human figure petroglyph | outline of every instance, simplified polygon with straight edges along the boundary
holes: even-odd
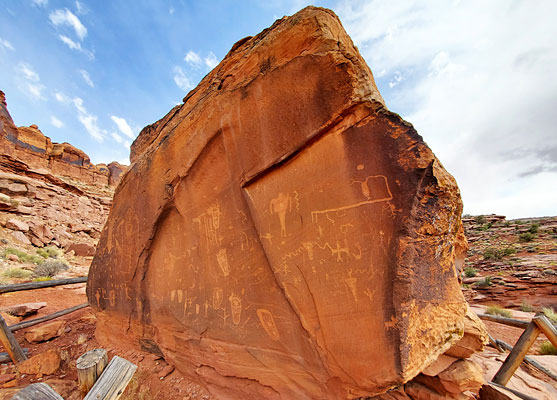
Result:
[[[271,339],[277,341],[280,339],[280,335],[276,326],[273,315],[269,310],[265,309],[257,309],[257,314],[261,324],[268,335]]]
[[[286,211],[292,211],[292,200],[289,194],[284,195],[281,191],[277,197],[272,199],[270,203],[270,212],[272,216],[275,212],[278,214],[281,227],[281,237],[287,237],[286,224]]]
[[[99,288],[95,293],[95,297],[97,302],[97,307],[101,308],[100,307],[100,300],[101,296]]]
[[[222,272],[225,277],[229,275],[230,273],[230,269],[228,261],[227,252],[226,248],[223,248],[218,251],[216,256],[217,258],[217,262]]]
[[[361,181],[352,179],[350,183],[360,183],[362,194],[366,200],[351,204],[333,208],[321,210],[312,211],[312,222],[317,224],[319,215],[324,214],[334,225],[334,220],[329,215],[329,213],[336,212],[338,218],[343,216],[338,214],[339,211],[343,211],[359,207],[363,205],[389,201],[393,199],[387,179],[384,175],[372,175]],[[370,179],[376,179],[380,182],[384,189],[384,191],[379,191],[379,196],[374,196],[374,193],[370,187],[369,184]],[[381,197],[381,194],[386,194]]]
[[[229,298],[230,303],[231,307],[232,319],[234,324],[237,325],[240,323],[241,317],[242,308],[241,303],[241,298],[233,293],[232,293]]]
[[[344,279],[344,281],[351,293],[356,303],[358,302],[357,295],[357,285],[356,287],[357,282],[357,278],[353,277],[352,274],[352,269],[348,269],[348,277]]]

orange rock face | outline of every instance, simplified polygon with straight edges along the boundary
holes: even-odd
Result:
[[[114,162],[107,166],[103,164],[96,165],[91,163],[87,154],[68,143],[54,143],[38,129],[37,125],[16,128],[8,111],[4,93],[0,91],[0,151],[2,155],[0,159],[0,166],[10,170],[23,168],[19,163],[24,163],[26,168],[37,170],[46,170],[53,174],[78,180],[86,184],[95,184],[101,186],[116,186],[119,182],[122,174],[127,167]]]
[[[141,347],[160,353],[182,373],[203,384],[218,398],[314,399],[353,398],[377,395],[408,381],[462,338],[466,308],[454,267],[466,248],[460,218],[462,208],[458,187],[411,125],[386,109],[369,69],[334,14],[327,10],[309,7],[289,18],[283,18],[257,36],[239,41],[222,62],[162,120],[144,129],[132,147],[133,164],[119,186],[89,274],[88,297],[98,316],[98,340]]]

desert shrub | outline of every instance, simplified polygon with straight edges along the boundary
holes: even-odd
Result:
[[[56,275],[60,272],[69,268],[66,263],[62,261],[49,259],[38,265],[34,268],[34,272],[35,276],[40,277],[52,277]]]
[[[484,224],[478,228],[481,231],[485,231],[489,230],[492,226],[492,223],[486,223],[488,224]]]
[[[549,341],[544,341],[540,346],[540,350],[539,350],[542,355],[557,355],[557,348]]]
[[[491,276],[486,276],[484,279],[476,283],[477,286],[490,286],[492,285],[491,280]]]
[[[475,217],[475,222],[479,224],[484,224],[486,222],[486,218],[482,215],[480,215]]]
[[[478,271],[474,268],[472,267],[467,267],[464,269],[464,273],[466,277],[472,277],[476,276]]]
[[[497,315],[502,316],[507,318],[511,318],[512,314],[509,310],[502,308],[498,306],[492,305],[493,306],[488,306],[486,310],[486,313],[492,315]]]
[[[524,312],[533,312],[534,310],[533,306],[528,303],[524,301],[523,301],[520,307],[520,310]]]
[[[484,259],[487,260],[493,259],[496,260],[500,260],[505,256],[511,255],[516,253],[516,249],[512,247],[500,248],[496,248],[490,247],[485,250],[483,254]]]
[[[50,246],[40,249],[36,249],[37,254],[44,258],[58,258],[60,257],[62,253],[60,249],[59,249],[55,247]]]
[[[44,261],[45,260],[41,257],[37,255],[33,254],[28,254],[25,252],[21,250],[14,248],[9,247],[4,250],[2,255],[5,259],[9,254],[14,254],[18,257],[20,261],[24,262],[28,262],[38,264]]]
[[[555,324],[557,324],[557,313],[551,308],[542,308],[542,313]]]
[[[511,222],[509,221],[505,221],[504,226],[506,227],[510,227],[511,226]]]
[[[12,268],[5,270],[2,274],[2,276],[6,278],[11,278],[24,279],[29,278],[32,274],[32,272],[24,269],[22,268]]]
[[[540,225],[538,224],[540,223],[533,223],[530,227],[528,231],[528,232],[533,234],[537,233]]]
[[[522,242],[532,242],[535,237],[536,236],[532,233],[530,232],[526,232],[519,235],[519,241]]]

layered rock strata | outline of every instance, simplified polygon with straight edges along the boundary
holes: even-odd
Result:
[[[82,151],[67,143],[54,143],[34,125],[27,127],[16,127],[8,111],[4,93],[0,91],[0,225],[6,229],[2,233],[2,238],[17,245],[56,246],[71,250],[80,255],[92,256],[112,202],[113,191],[127,167],[116,163],[93,165],[87,155]]]
[[[132,165],[116,190],[113,206],[90,271],[87,294],[98,318],[97,335],[100,341],[140,347],[161,354],[184,374],[207,387],[217,398],[315,399],[356,398],[407,390],[404,385],[456,344],[457,357],[466,356],[466,346],[484,341],[464,338],[467,308],[459,286],[455,265],[462,263],[466,245],[460,218],[462,206],[457,185],[409,123],[387,110],[369,69],[334,14],[328,10],[309,7],[294,15],[280,20],[256,36],[238,41],[220,64],[163,119],[145,128],[132,146]],[[469,387],[450,383],[457,372],[476,374],[470,363],[438,368],[439,375],[449,367],[441,386],[457,399]],[[426,383],[416,381],[407,388],[426,387]]]
[[[87,154],[68,143],[54,143],[40,131],[36,124],[28,127],[16,127],[7,109],[7,105],[4,93],[0,91],[0,168],[4,170],[9,169],[31,170],[46,171],[51,174],[74,179],[89,185],[93,184],[101,186],[116,186],[120,179],[126,167],[114,162],[107,166],[103,164],[92,164]]]

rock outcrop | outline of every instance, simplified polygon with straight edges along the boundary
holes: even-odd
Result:
[[[85,256],[92,255],[111,205],[114,188],[119,182],[127,167],[114,162],[107,165],[101,164],[94,166],[84,152],[67,143],[54,143],[34,125],[27,127],[16,127],[8,111],[4,93],[0,91],[0,225],[6,228],[1,234],[2,238],[17,245],[32,245],[38,247],[52,245],[65,248]]]
[[[30,170],[47,171],[51,174],[74,179],[89,185],[93,184],[101,186],[116,186],[126,167],[114,162],[107,166],[103,164],[92,164],[87,154],[68,143],[54,143],[40,131],[37,125],[32,125],[28,127],[16,127],[7,109],[7,105],[4,93],[0,91],[0,168],[6,170],[20,169],[24,171]]]
[[[293,16],[276,21],[270,29],[236,43],[223,61],[162,120],[145,128],[132,146],[132,165],[115,192],[114,202],[89,274],[88,298],[98,317],[97,336],[100,341],[140,347],[162,355],[184,375],[202,384],[217,398],[315,399],[354,398],[378,395],[396,389],[380,398],[403,398],[405,389],[436,392],[439,398],[463,398],[462,392],[479,385],[475,364],[455,358],[436,370],[440,377],[430,389],[428,376],[403,386],[455,345],[463,352],[479,340],[462,340],[464,330],[476,321],[465,323],[467,307],[459,287],[455,264],[462,261],[466,246],[460,217],[462,206],[457,185],[409,123],[387,110],[374,82],[372,74],[333,12],[309,6]],[[468,382],[460,378],[470,372]]]

